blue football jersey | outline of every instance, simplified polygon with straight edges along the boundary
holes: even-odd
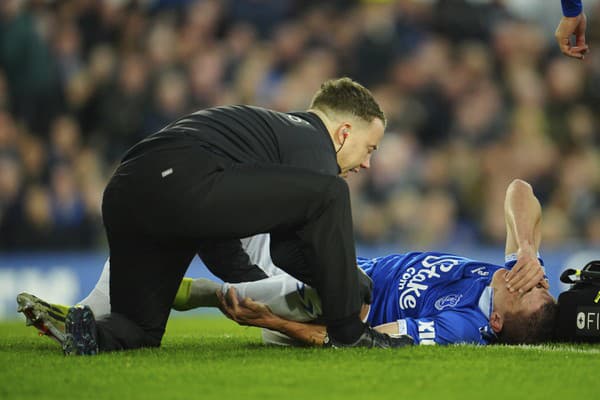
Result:
[[[400,333],[411,335],[418,344],[439,344],[462,343],[488,344],[494,337],[489,321],[493,306],[493,290],[490,286],[493,275],[501,266],[474,260],[446,253],[432,252],[411,252],[413,253],[391,255],[370,259],[358,257],[358,265],[373,279],[373,301],[367,322],[372,326],[398,321]],[[507,258],[504,268],[512,268],[516,261],[515,256]]]

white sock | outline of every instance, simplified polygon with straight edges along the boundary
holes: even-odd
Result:
[[[274,314],[286,319],[302,322],[313,320],[322,314],[321,302],[316,290],[292,277],[285,274],[270,277],[259,281],[239,283],[234,284],[226,283],[221,287],[224,295],[230,287],[235,288],[239,299],[248,297],[258,302],[265,304],[272,310]]]
[[[110,267],[109,260],[107,260],[97,283],[93,290],[85,298],[78,302],[78,304],[84,304],[89,306],[94,314],[95,318],[111,313],[110,300],[109,273]]]

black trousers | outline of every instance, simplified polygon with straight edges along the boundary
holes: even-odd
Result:
[[[210,258],[212,248],[235,239],[265,232],[271,232],[273,257],[276,264],[289,273],[315,287],[321,296],[325,324],[335,324],[358,315],[362,302],[359,290],[348,187],[343,179],[286,166],[237,164],[201,148],[188,146],[175,149],[156,151],[123,163],[114,174],[104,193],[102,210],[110,251],[110,286],[111,314],[97,321],[100,351],[137,348],[160,345],[172,303],[181,280],[198,248]],[[209,266],[216,275],[226,279],[237,271],[225,260],[219,265],[212,261]],[[257,275],[252,271],[242,271],[251,279]]]

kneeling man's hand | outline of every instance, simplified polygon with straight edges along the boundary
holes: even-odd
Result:
[[[219,289],[216,293],[220,303],[219,307],[224,315],[241,325],[264,327],[268,326],[267,322],[274,316],[269,307],[261,303],[256,302],[249,298],[245,298],[240,301],[234,288],[230,287],[226,295],[223,295]]]

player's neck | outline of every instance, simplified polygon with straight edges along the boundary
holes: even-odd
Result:
[[[506,291],[506,275],[509,271],[507,269],[501,268],[495,272],[493,276],[489,286],[493,288],[493,310],[491,311],[503,312],[503,306],[501,296],[500,294]]]

